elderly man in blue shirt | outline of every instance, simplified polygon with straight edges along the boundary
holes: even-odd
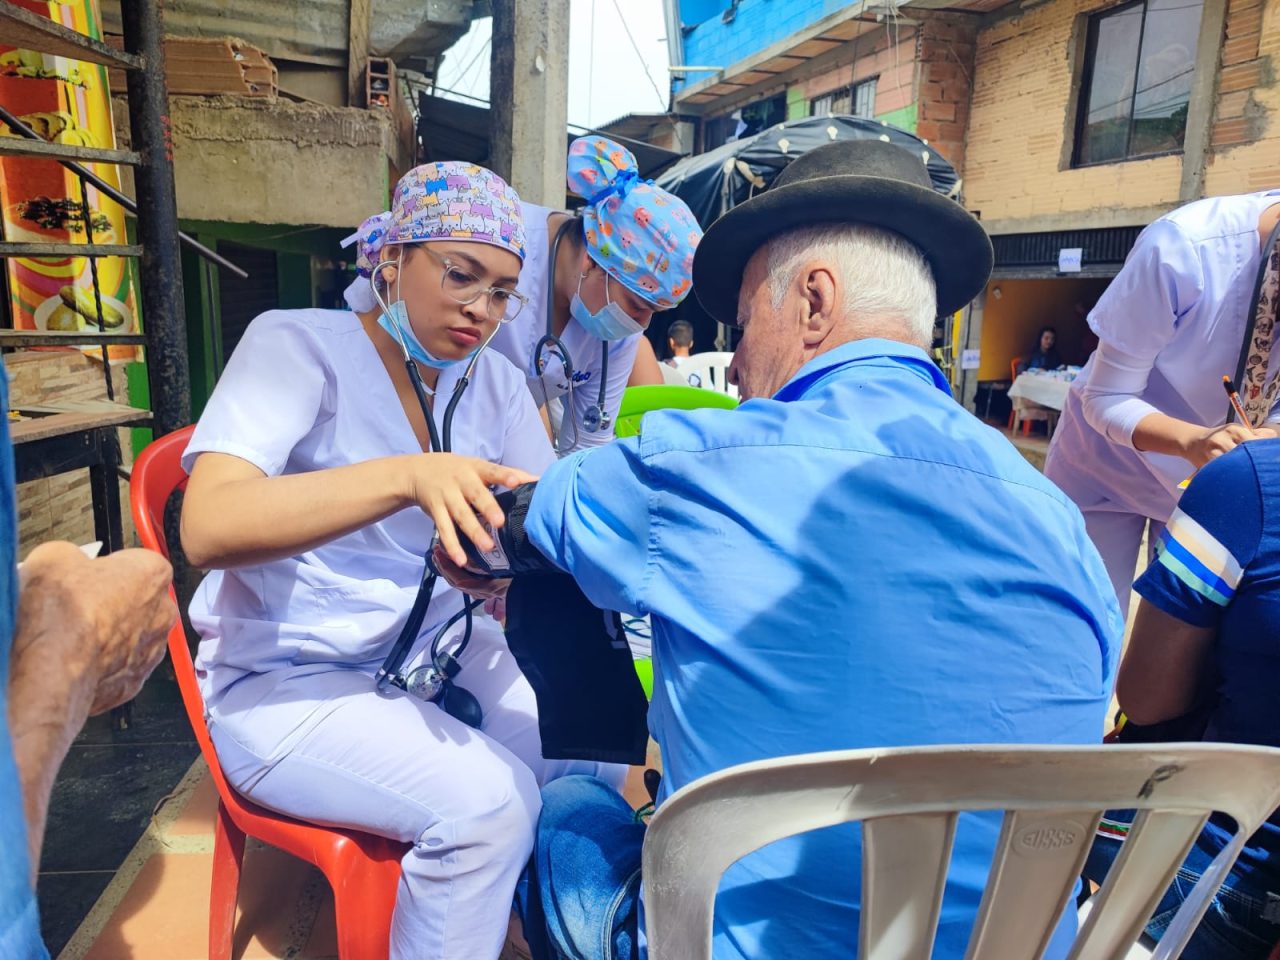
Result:
[[[885,142],[831,143],[792,162],[769,191],[736,208],[711,227],[695,256],[695,291],[712,316],[743,327],[730,375],[745,400],[738,409],[648,413],[641,436],[560,461],[539,481],[523,522],[526,537],[599,606],[652,617],[656,683],[648,723],[662,753],[664,776],[657,802],[688,783],[731,765],[797,753],[867,747],[978,743],[1097,743],[1103,728],[1122,632],[1115,595],[1077,509],[1002,437],[959,406],[927,353],[935,317],[959,309],[986,284],[993,255],[984,230],[960,205],[933,192],[919,157]],[[533,955],[629,960],[644,953],[638,874],[644,827],[609,786],[572,776],[547,787],[524,914]],[[789,838],[743,859],[725,874],[716,903],[715,960],[782,957],[847,958],[857,953],[860,831],[852,825]],[[935,957],[963,957],[999,828],[998,815],[963,816],[944,900]],[[1075,923],[1068,911],[1048,956],[1063,956]]]

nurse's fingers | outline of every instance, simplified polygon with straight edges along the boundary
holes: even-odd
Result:
[[[495,545],[491,537],[481,525],[472,505],[459,489],[445,491],[444,495],[451,516],[458,530],[464,535],[478,548],[483,551],[492,550]],[[465,552],[460,560],[455,554],[452,558],[461,566],[465,566],[466,562]]]
[[[536,482],[538,477],[520,469],[481,460],[477,462],[477,471],[485,484],[491,486],[499,486],[511,489],[524,484]]]
[[[468,482],[460,483],[461,493],[469,503],[474,511],[484,517],[491,527],[496,530],[502,526],[505,521],[505,516],[491,491],[479,477],[474,477]]]
[[[441,546],[452,560],[460,566],[466,565],[466,555],[460,544],[448,509],[442,496],[436,495],[431,498],[427,505],[427,511],[432,517]]]

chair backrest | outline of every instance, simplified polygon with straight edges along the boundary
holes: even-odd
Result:
[[[671,386],[689,386],[688,380],[678,368],[667,363],[659,363],[660,371],[662,375],[664,384]]]
[[[165,510],[171,495],[186,488],[187,476],[181,465],[181,457],[195,428],[188,426],[161,437],[146,447],[137,457],[131,474],[130,497],[133,519],[142,545],[170,558],[170,552],[165,535]],[[184,706],[199,746],[224,801],[236,797],[225,780],[216,756],[204,717],[204,706],[183,624],[181,618],[169,632],[168,649]]]
[[[706,352],[692,355],[681,364],[680,372],[693,385],[719,392],[737,399],[739,395],[736,387],[728,382],[727,375],[733,356],[732,352]],[[694,376],[698,377],[698,381],[692,380]]]
[[[689,386],[646,385],[625,388],[614,430],[616,437],[622,438],[640,435],[641,421],[645,413],[662,409],[733,408],[737,406],[737,401],[728,395]]]
[[[1104,809],[1133,807],[1140,811],[1070,955],[1073,960],[1116,960],[1135,942],[1212,810],[1227,813],[1239,824],[1239,833],[1214,861],[1161,940],[1154,958],[1177,958],[1248,836],[1280,805],[1280,749],[1220,744],[1081,746],[969,746],[857,750],[781,758],[729,768],[682,788],[662,804],[649,825],[642,854],[646,933],[651,960],[699,960],[711,957],[714,897],[723,871],[745,855],[785,837],[849,821],[862,821],[861,909],[858,956],[863,960],[927,960],[931,955],[959,812],[1005,810],[1003,826],[966,957],[970,960],[1036,960],[1045,948],[1072,894]]]
[[[1011,361],[1011,381],[1016,380],[1019,374],[1019,367],[1023,362],[1025,358],[1021,356],[1014,356]]]

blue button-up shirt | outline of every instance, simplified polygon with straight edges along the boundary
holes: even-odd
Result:
[[[642,436],[567,458],[545,472],[526,523],[534,544],[577,579],[596,605],[652,616],[656,682],[649,723],[664,759],[663,795],[729,765],[792,754],[878,746],[980,743],[1098,743],[1103,727],[1123,629],[1113,590],[1076,508],[999,434],[959,407],[924,351],[899,343],[871,338],[843,345],[809,362],[774,398],[751,400],[735,410],[662,411],[646,415]],[[853,956],[859,895],[859,831],[850,825],[783,840],[739,862],[725,874],[717,904],[715,958]],[[935,956],[960,958],[977,909],[1000,822],[996,815],[965,815],[957,839]]]
[[[8,724],[7,694],[9,678],[9,661],[16,620],[17,583],[16,573],[17,521],[13,460],[8,430],[8,390],[3,365],[0,365],[0,439],[0,957],[40,960],[49,956],[40,938],[36,903],[30,880],[26,822]]]

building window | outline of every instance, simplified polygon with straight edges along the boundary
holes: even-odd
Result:
[[[1089,19],[1085,63],[1075,142],[1074,165],[1079,166],[1178,152],[1183,146],[1203,0],[1142,0],[1111,9]]]
[[[876,83],[876,78],[871,79],[857,84],[852,89],[852,114],[857,117],[874,118]]]
[[[850,115],[867,118],[874,118],[876,78],[872,78],[818,97],[811,100],[811,116],[822,117],[836,115]]]

